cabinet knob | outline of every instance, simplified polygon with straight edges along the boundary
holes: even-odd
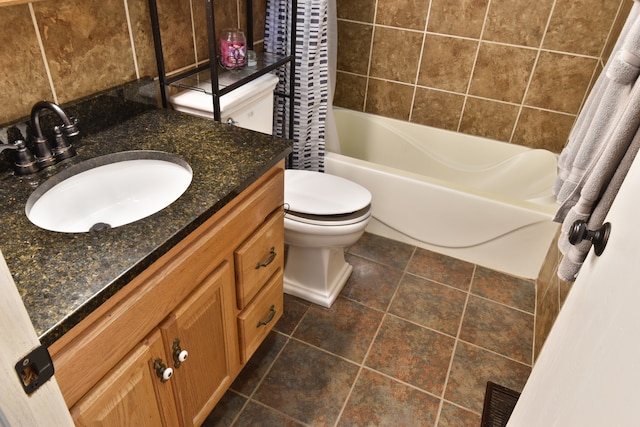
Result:
[[[188,352],[185,350],[181,349],[180,342],[179,338],[175,338],[173,342],[172,349],[173,353],[174,365],[178,369],[183,361],[184,362],[188,357]]]
[[[173,373],[173,369],[168,367],[163,363],[162,359],[159,358],[154,361],[154,368],[156,372],[156,374],[160,379],[163,383],[167,381],[172,377]]]

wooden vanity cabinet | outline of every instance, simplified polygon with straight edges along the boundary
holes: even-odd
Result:
[[[268,172],[55,343],[49,348],[56,371],[55,376],[75,422],[79,425],[119,426],[126,425],[196,426],[201,424],[282,314],[283,304],[284,230],[283,221],[284,163],[280,163]],[[169,376],[166,368],[173,369]]]

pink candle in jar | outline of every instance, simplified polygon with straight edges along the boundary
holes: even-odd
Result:
[[[235,69],[244,67],[246,64],[246,39],[242,30],[238,29],[225,29],[221,31],[220,42],[220,62],[222,66],[228,69]]]

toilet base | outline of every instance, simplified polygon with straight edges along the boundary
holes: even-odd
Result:
[[[344,248],[320,248],[298,247],[289,245],[285,262],[284,279],[284,292],[322,306],[329,309],[346,283],[354,268],[344,260]]]

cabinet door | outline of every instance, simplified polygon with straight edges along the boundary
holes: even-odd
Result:
[[[233,276],[229,263],[225,262],[208,276],[203,282],[167,319],[160,327],[167,354],[172,356],[177,350],[173,348],[179,342],[179,351],[188,351],[188,356],[186,360],[178,364],[171,363],[174,369],[173,383],[176,405],[183,425],[188,426],[201,424],[231,383],[232,368],[225,345],[230,332],[227,331],[234,315],[227,310],[233,309]]]
[[[153,362],[164,355],[164,350],[161,340],[161,334],[157,331],[139,345],[102,380],[93,388],[70,410],[76,425],[81,426],[121,427],[126,425],[135,426],[172,426],[177,424],[177,414],[172,399],[172,380],[162,383],[156,375]]]

